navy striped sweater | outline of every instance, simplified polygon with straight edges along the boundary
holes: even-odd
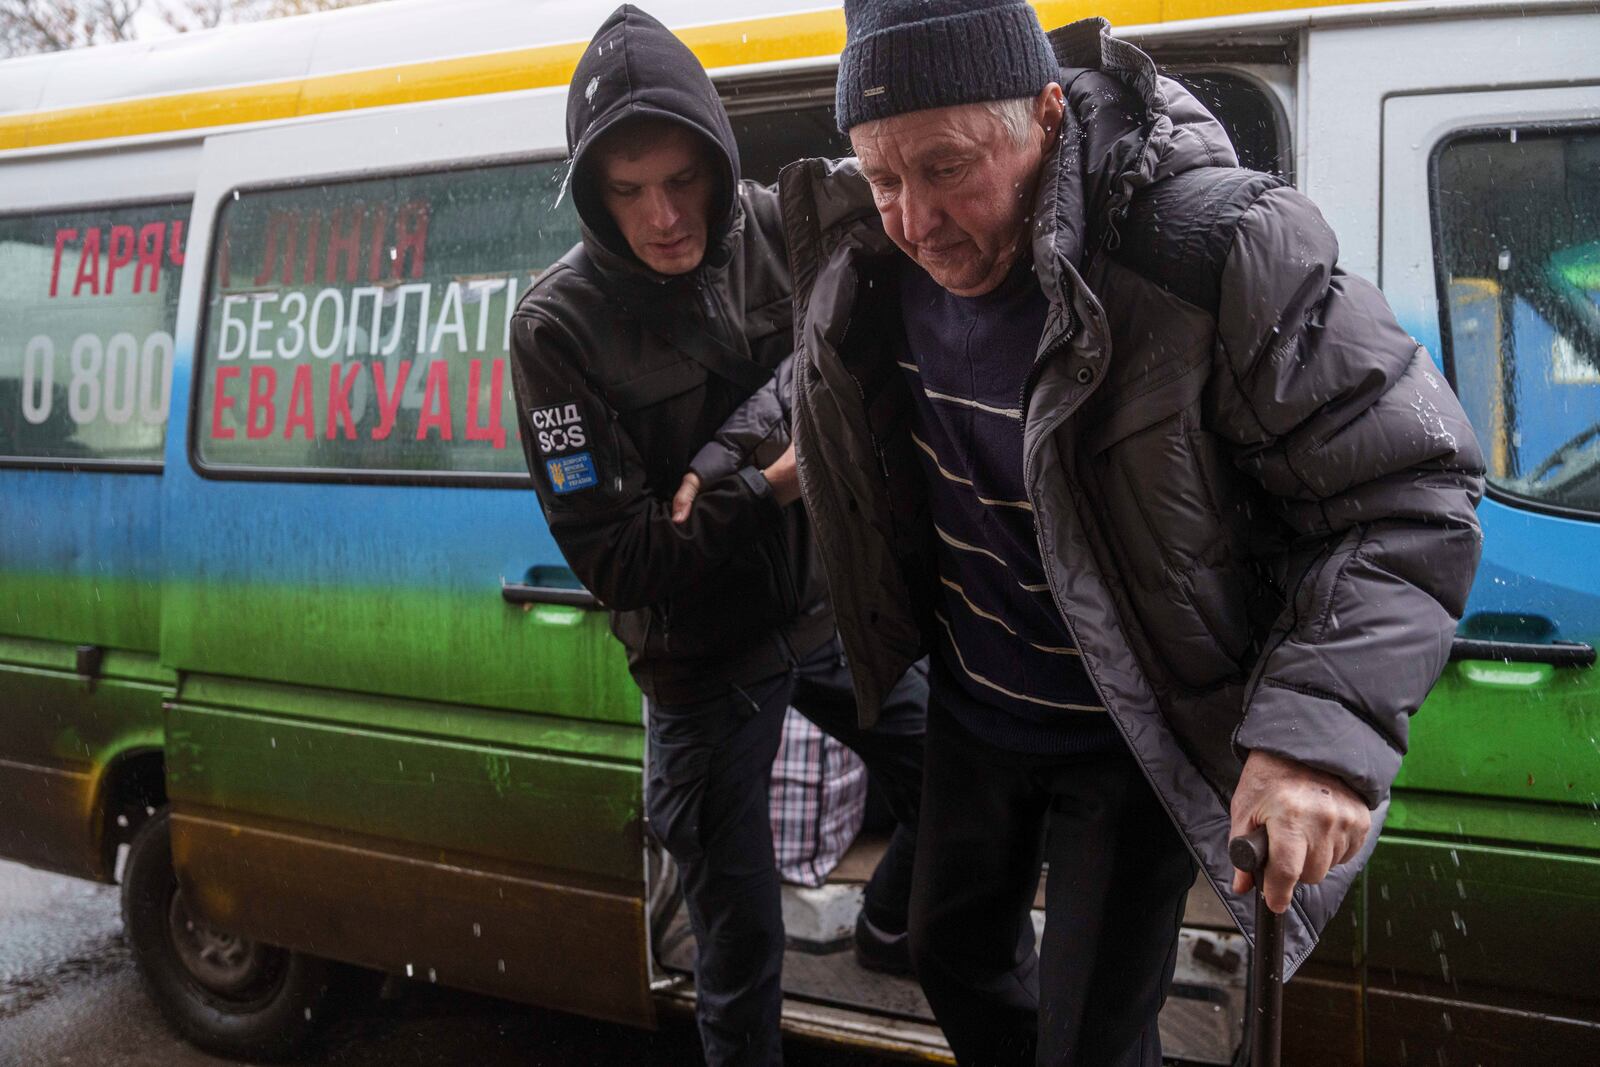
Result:
[[[1045,754],[1111,751],[1122,744],[1097,697],[1047,585],[1023,477],[1023,391],[1044,327],[1049,306],[1025,257],[1003,284],[991,293],[969,298],[951,295],[908,259],[901,272],[900,297],[907,349],[899,361],[915,396],[914,438],[928,483],[938,543],[940,641],[936,648],[932,699],[981,739],[1004,749]]]

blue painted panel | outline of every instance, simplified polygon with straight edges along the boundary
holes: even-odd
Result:
[[[4,521],[0,523],[0,570],[56,573],[65,575],[156,580],[160,573],[159,511],[161,478],[159,474],[0,468],[0,495],[4,500]]]
[[[321,582],[418,588],[496,585],[500,579],[520,580],[532,566],[563,566],[563,559],[547,528],[531,485],[525,489],[240,480],[199,476],[187,455],[188,405],[174,404],[167,449],[166,568],[171,579],[304,583],[313,574]],[[188,397],[193,367],[192,350],[179,351],[174,386],[178,397]],[[293,547],[293,552],[264,552],[265,546]]]
[[[1600,570],[1594,563],[1600,556],[1600,524],[1530,512],[1486,498],[1478,509],[1485,542],[1483,558],[1469,602],[1468,613],[1534,614],[1555,624],[1554,639],[1600,642]]]
[[[160,597],[160,518],[162,478],[159,474],[0,468],[0,634],[73,644],[86,644],[152,653],[156,652]]]

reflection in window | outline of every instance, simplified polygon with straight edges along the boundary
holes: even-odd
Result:
[[[1486,449],[1491,483],[1505,492],[1550,506],[1600,513],[1600,134],[1592,130],[1508,130],[1455,140],[1436,157],[1435,188],[1444,326],[1458,391]]]
[[[510,319],[519,297],[580,235],[569,199],[558,206],[565,163],[546,162],[239,193],[224,205],[219,224],[221,238],[210,280],[194,436],[200,460],[209,466],[436,473],[524,474],[508,362]]]
[[[189,203],[177,203],[54,212],[0,218],[0,458],[91,463],[157,463],[161,461],[173,369],[173,335]]]

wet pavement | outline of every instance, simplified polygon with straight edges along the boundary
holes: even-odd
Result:
[[[210,1067],[232,1063],[195,1050],[173,1035],[145,995],[122,933],[117,888],[51,875],[0,860],[0,1067]],[[323,1043],[302,1063],[343,1067],[569,1067],[689,1067],[700,1062],[698,1041],[687,1019],[670,1016],[652,1033],[416,983],[391,983],[386,996],[333,1023]],[[784,1051],[790,1067],[888,1067],[892,1061],[791,1040]]]

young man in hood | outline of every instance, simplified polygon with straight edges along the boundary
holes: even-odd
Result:
[[[1228,838],[1264,825],[1271,841],[1265,897],[1286,919],[1289,971],[1302,961],[1373,847],[1414,712],[1443,668],[1478,558],[1482,460],[1464,413],[1426,353],[1402,331],[1376,288],[1336,268],[1337,243],[1315,207],[1282,181],[1241,170],[1221,128],[1183,89],[1094,19],[1046,35],[1022,0],[847,0],[836,115],[860,159],[792,165],[779,182],[796,280],[795,434],[801,479],[866,723],[905,664],[933,652],[926,774],[911,915],[912,957],[931,1004],[961,1064],[1159,1065],[1157,1016],[1173,973],[1179,923],[1197,860],[1242,927],[1250,928],[1249,880],[1228,865]],[[1045,938],[1037,956],[1029,920],[1044,834],[1048,869]]]
[[[675,524],[670,501],[693,456],[792,351],[790,280],[775,191],[742,180],[728,115],[694,54],[658,22],[629,5],[607,18],[576,67],[568,100],[569,188],[583,227],[583,241],[539,278],[514,316],[512,366],[525,452],[549,527],[576,575],[612,611],[612,627],[649,702],[646,807],[651,829],[680,864],[696,953],[697,1015],[707,1057],[714,1065],[780,1063],[781,966],[785,940],[767,808],[769,772],[789,704],[862,755],[900,824],[869,885],[857,931],[858,958],[887,969],[906,958],[906,913],[920,782],[927,681],[917,669],[901,672],[876,728],[862,729],[798,490],[792,448],[762,469],[749,464],[703,487],[692,516]]]

